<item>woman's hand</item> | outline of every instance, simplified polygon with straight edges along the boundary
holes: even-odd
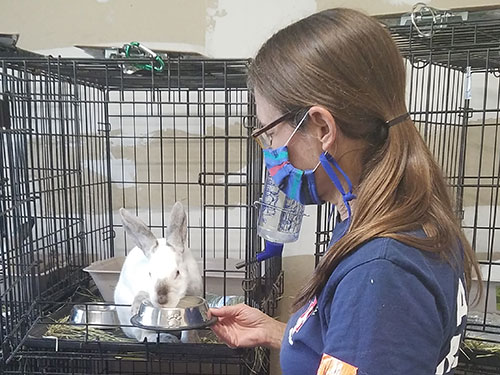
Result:
[[[230,347],[248,347],[263,346],[279,349],[286,325],[270,317],[259,310],[244,304],[239,304],[234,306],[227,306],[217,309],[210,309],[211,315],[218,317],[218,321],[210,327],[218,337]]]

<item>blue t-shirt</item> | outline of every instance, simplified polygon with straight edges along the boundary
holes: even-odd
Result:
[[[458,351],[465,326],[467,310],[465,295],[465,285],[462,265],[452,266],[437,255],[405,245],[393,239],[376,238],[363,245],[339,263],[319,296],[294,314],[289,320],[282,343],[280,359],[283,375],[301,375],[316,374],[324,353],[358,368],[357,375],[387,375],[394,374],[417,375],[452,374],[458,360]],[[345,222],[338,224],[334,231],[333,240],[338,240],[345,228]],[[425,236],[420,231],[416,236]]]

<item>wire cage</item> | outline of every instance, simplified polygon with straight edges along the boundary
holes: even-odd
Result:
[[[500,11],[496,10],[466,12],[440,11],[425,7],[409,15],[405,15],[395,22],[389,18],[381,19],[387,26],[405,59],[407,74],[407,100],[409,112],[424,139],[441,167],[451,189],[458,217],[462,220],[462,226],[480,261],[484,288],[484,297],[475,305],[470,305],[465,343],[461,351],[459,371],[464,374],[491,374],[500,372],[500,274],[500,48]],[[477,289],[477,280],[473,280],[471,296]]]
[[[440,166],[449,185],[458,217],[462,220],[462,228],[473,247],[480,262],[483,280],[484,296],[477,304],[469,306],[468,321],[465,341],[460,351],[460,361],[456,374],[500,374],[500,9],[447,11],[441,11],[419,4],[412,13],[377,17],[388,29],[404,57],[407,77],[407,104],[410,115]],[[315,255],[317,264],[328,248],[330,234],[334,224],[330,218],[330,208],[325,206],[318,209],[317,218]],[[471,296],[475,295],[478,280],[473,280]]]
[[[142,57],[105,59],[68,59],[8,53],[0,54],[0,160],[2,164],[0,222],[2,242],[0,256],[0,300],[2,309],[0,362],[5,374],[61,374],[65,373],[134,374],[263,374],[268,372],[268,352],[264,350],[236,350],[219,343],[209,330],[201,331],[201,343],[171,344],[156,342],[139,343],[125,337],[118,326],[96,327],[89,324],[74,325],[69,318],[74,304],[113,304],[113,289],[126,253],[135,246],[125,235],[118,213],[118,208],[125,207],[146,222],[157,237],[165,236],[170,210],[176,201],[183,202],[188,218],[188,246],[200,265],[204,281],[204,295],[212,306],[245,302],[272,314],[282,290],[281,261],[275,258],[237,271],[235,263],[253,258],[262,246],[255,230],[256,214],[252,204],[261,194],[262,162],[259,150],[249,137],[254,121],[254,101],[246,87],[247,60],[221,60],[182,56],[166,58],[164,71],[136,69],[155,62]]]

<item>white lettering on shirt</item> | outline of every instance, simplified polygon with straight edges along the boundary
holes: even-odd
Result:
[[[458,351],[461,340],[462,333],[460,332],[451,339],[450,344],[450,348],[449,352],[445,357],[439,364],[436,369],[436,375],[443,375],[449,372],[458,365]],[[456,324],[457,328],[461,326],[463,318],[466,317],[468,308],[467,307],[466,296],[464,287],[461,279],[459,278],[458,288],[457,293],[457,320]]]
[[[293,345],[293,335],[300,330],[300,329],[315,309],[317,305],[317,298],[315,297],[313,301],[311,301],[308,307],[304,312],[298,319],[294,327],[292,327],[289,331],[288,340],[290,345]]]

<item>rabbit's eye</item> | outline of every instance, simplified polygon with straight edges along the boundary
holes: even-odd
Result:
[[[180,275],[180,271],[178,269],[176,273],[176,278]]]

